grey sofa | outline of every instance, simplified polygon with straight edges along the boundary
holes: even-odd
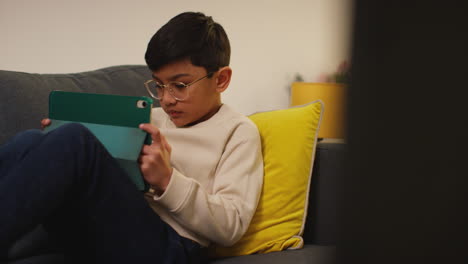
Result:
[[[0,145],[19,131],[34,128],[39,128],[40,120],[48,115],[47,105],[49,92],[53,90],[60,90],[97,93],[110,93],[124,95],[147,95],[142,82],[150,78],[150,73],[146,66],[140,65],[122,65],[85,72],[72,74],[35,74],[0,70],[0,120],[2,124],[0,128]],[[342,172],[344,149],[344,144],[324,141],[318,143],[312,178],[312,184],[306,226],[304,234],[305,245],[303,249],[213,260],[210,263],[303,263],[316,264],[335,263],[335,253],[337,218],[337,198],[338,180]],[[59,244],[49,238],[46,231],[40,225],[34,227],[20,238],[8,249],[8,258],[5,263],[25,264],[30,263],[63,263],[63,259]]]

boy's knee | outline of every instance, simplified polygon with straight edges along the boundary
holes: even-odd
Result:
[[[88,141],[94,142],[96,141],[94,136],[90,130],[83,125],[78,123],[68,123],[70,124],[65,124],[57,128],[53,131],[54,139],[61,141],[67,142],[68,144],[72,144],[77,143],[80,147],[85,142],[90,142]]]
[[[13,140],[28,141],[34,141],[42,136],[43,136],[43,132],[41,130],[35,129],[29,129],[31,130],[26,130],[19,133],[15,136]]]
[[[18,153],[26,151],[30,148],[38,144],[40,141],[43,135],[44,135],[42,131],[37,129],[29,129],[31,130],[26,130],[18,133],[11,139],[1,146],[2,147],[4,152],[8,153],[13,152]]]
[[[65,124],[55,129],[57,132],[58,133],[69,135],[75,135],[77,136],[90,134],[91,133],[90,130],[83,125],[79,123],[67,123],[69,124]]]

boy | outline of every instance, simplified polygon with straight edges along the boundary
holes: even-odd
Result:
[[[151,134],[153,143],[142,148],[139,160],[142,173],[151,187],[150,191],[142,196],[113,159],[89,131],[79,124],[65,125],[47,134],[37,131],[27,131],[19,134],[0,148],[0,209],[5,216],[0,219],[0,253],[28,228],[40,223],[64,245],[66,262],[133,263],[196,263],[202,261],[202,249],[213,243],[225,246],[233,244],[244,234],[256,209],[263,179],[263,165],[258,131],[251,121],[222,103],[220,94],[229,87],[232,71],[229,66],[230,50],[228,38],[222,27],[204,14],[188,12],[174,17],[153,36],[148,45],[145,58],[154,78],[145,83],[149,94],[160,101],[161,108],[154,108],[152,124],[142,124],[139,128]],[[50,120],[43,120],[42,126],[50,125]]]

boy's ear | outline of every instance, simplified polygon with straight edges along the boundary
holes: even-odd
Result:
[[[216,79],[216,84],[217,86],[216,91],[220,93],[227,89],[229,85],[231,79],[232,73],[232,69],[228,66],[224,66],[226,67],[223,67],[219,70],[218,71]]]

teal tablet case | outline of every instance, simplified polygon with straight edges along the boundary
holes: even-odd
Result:
[[[97,94],[89,93],[81,93],[58,91],[52,91],[49,96],[49,117],[52,121],[51,125],[45,129],[46,133],[64,124],[71,123],[80,123],[89,129],[105,147],[112,156],[117,160],[119,164],[127,173],[130,178],[135,184],[139,190],[144,191],[148,190],[148,185],[144,180],[139,167],[138,160],[143,144],[151,144],[151,137],[145,132],[137,127],[142,123],[149,123],[151,119],[151,110],[153,102],[151,98],[145,97]]]

